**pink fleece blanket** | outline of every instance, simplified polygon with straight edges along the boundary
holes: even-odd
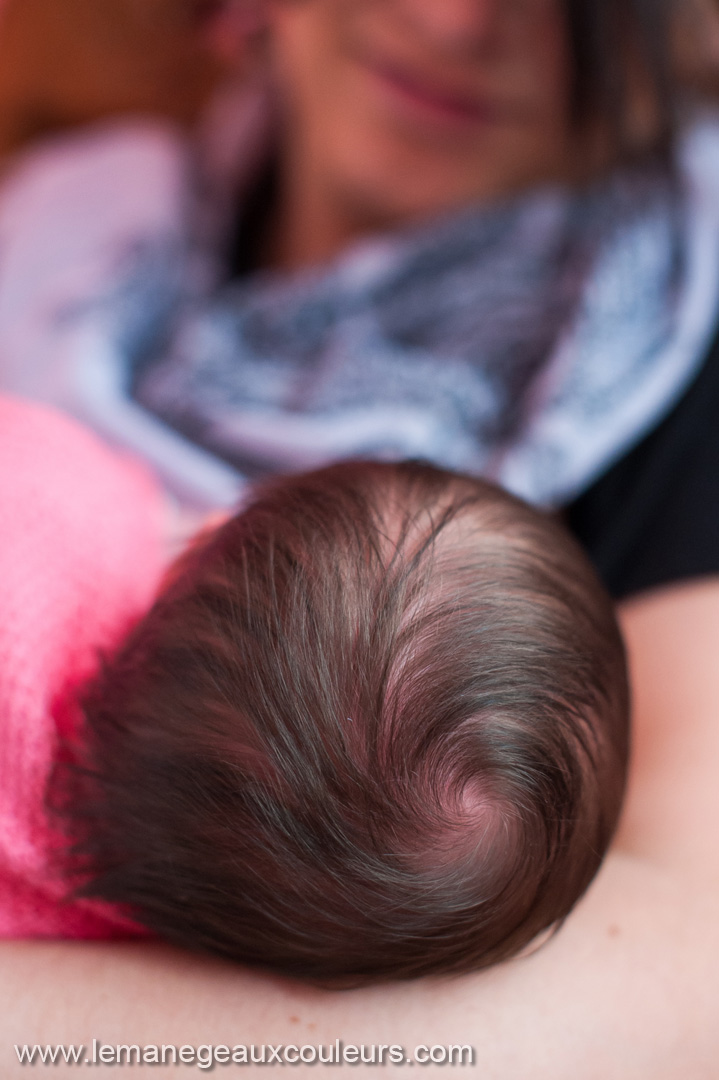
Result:
[[[162,567],[162,503],[156,484],[141,466],[112,452],[73,422],[45,408],[0,397],[0,937],[111,937],[133,932],[113,909],[89,902],[65,903],[65,885],[50,871],[50,857],[60,839],[47,820],[44,805],[45,786],[61,736],[76,719],[72,703],[76,688],[94,671],[99,649],[111,646],[152,599]]]

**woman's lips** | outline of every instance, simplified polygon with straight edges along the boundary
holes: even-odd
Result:
[[[497,105],[478,96],[439,86],[424,77],[381,61],[365,61],[363,65],[387,96],[391,98],[403,111],[430,122],[461,127],[475,127],[500,120],[501,112]]]

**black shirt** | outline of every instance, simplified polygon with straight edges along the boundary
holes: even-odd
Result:
[[[621,598],[655,586],[719,572],[719,334],[702,369],[688,391],[659,426],[566,509],[565,521],[589,553],[612,596]]]

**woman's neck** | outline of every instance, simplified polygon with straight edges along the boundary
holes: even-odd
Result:
[[[327,263],[364,237],[395,228],[401,223],[371,212],[357,200],[347,197],[317,176],[304,177],[301,170],[285,167],[281,164],[274,206],[269,213],[259,255],[262,265],[289,271]]]
[[[328,263],[362,239],[414,224],[433,214],[425,208],[410,210],[406,207],[393,206],[391,199],[378,197],[369,186],[363,187],[341,182],[330,167],[323,167],[321,145],[310,152],[290,137],[277,162],[270,204],[266,208],[255,255],[260,266],[289,271]],[[585,152],[564,166],[562,170],[537,177],[537,183],[558,182],[572,186],[583,184],[607,167],[609,154],[603,140],[595,133],[577,134],[577,140]],[[436,214],[448,213],[452,204],[442,203],[433,209]],[[504,194],[518,194],[524,189],[521,185]],[[488,198],[497,198],[493,191]]]

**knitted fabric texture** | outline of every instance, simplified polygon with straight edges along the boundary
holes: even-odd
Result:
[[[133,926],[110,908],[93,902],[65,902],[66,886],[51,866],[62,835],[50,824],[45,809],[45,788],[62,736],[69,734],[78,717],[73,695],[94,670],[100,649],[110,648],[151,601],[162,569],[162,506],[158,489],[143,467],[110,451],[88,432],[47,408],[0,398],[0,763],[0,937],[115,937],[134,933]]]

